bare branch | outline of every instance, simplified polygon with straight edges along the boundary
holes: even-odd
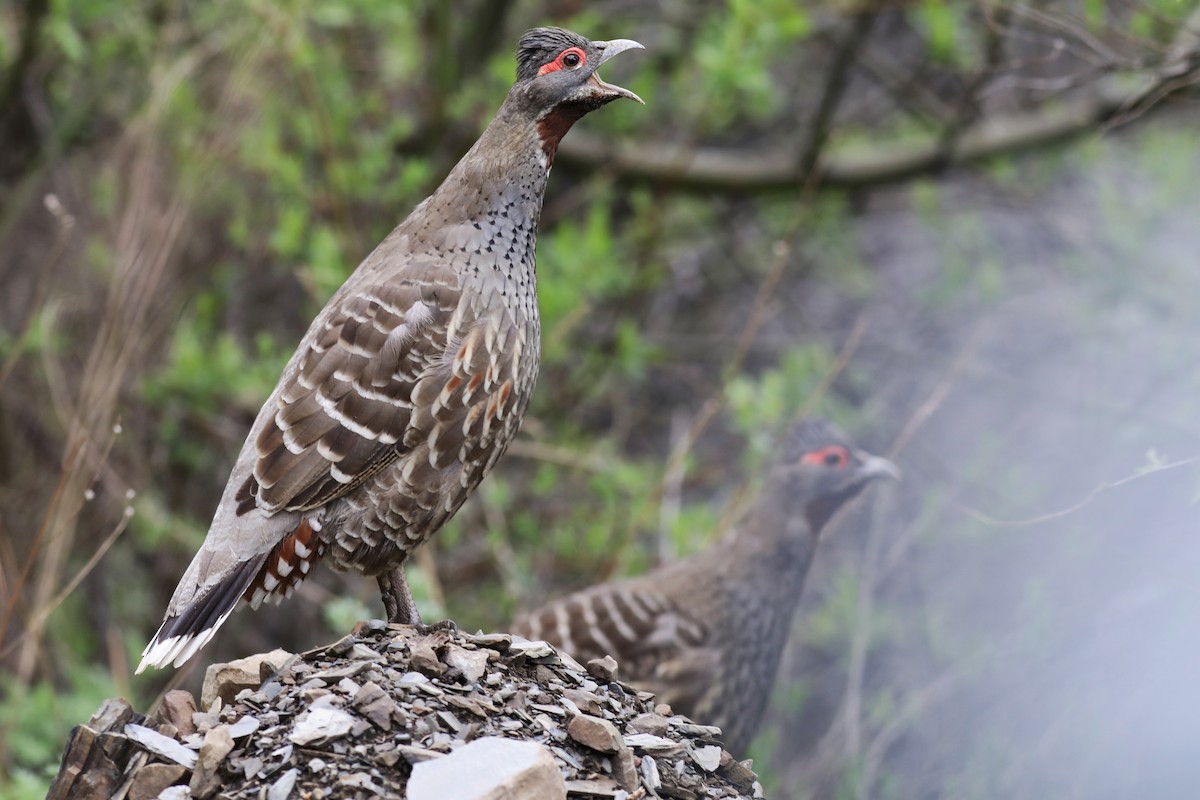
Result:
[[[1078,511],[1088,505],[1101,495],[1130,483],[1167,471],[1200,464],[1200,455],[1178,461],[1158,465],[1112,482],[1103,483],[1095,488],[1084,498],[1071,506],[1031,518],[1019,520],[1003,520],[992,517],[970,507],[959,506],[962,511],[969,516],[986,525],[996,527],[1027,527],[1062,518]]]
[[[616,141],[580,130],[564,140],[558,152],[558,163],[591,169],[604,167],[624,181],[662,183],[681,190],[751,193],[797,190],[810,183],[816,188],[856,189],[899,181],[938,171],[948,165],[961,165],[1041,146],[1095,130],[1136,108],[1141,109],[1188,85],[1200,66],[1200,52],[1195,31],[1200,26],[1199,11],[1189,19],[1159,65],[1136,73],[1141,81],[1117,81],[1113,75],[1098,82],[1096,92],[1035,110],[985,120],[966,128],[953,137],[953,147],[948,149],[941,133],[915,141],[866,152],[830,152],[821,155],[822,165],[818,175],[810,175],[805,159],[812,159],[811,153],[796,155],[788,145],[767,153],[757,147],[749,150],[630,141]]]
[[[809,141],[799,159],[798,174],[806,178],[812,175],[828,139],[834,117],[847,87],[850,70],[857,60],[877,16],[877,11],[873,7],[860,10],[836,50],[833,62],[828,71],[826,82],[809,133]]]
[[[948,160],[936,139],[866,153],[827,155],[816,183],[822,189],[855,189],[896,182],[935,172],[947,165],[962,165],[1045,145],[1094,130],[1147,92],[1122,90],[1112,87],[1091,98],[1083,98],[1051,108],[987,120],[965,132]],[[624,180],[634,182],[661,182],[683,190],[752,193],[800,189],[806,180],[795,157],[786,151],[769,152],[699,147],[687,149],[676,146],[627,141],[616,143],[581,130],[559,145],[558,162],[586,168],[607,168]]]

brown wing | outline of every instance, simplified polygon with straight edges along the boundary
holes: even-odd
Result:
[[[424,275],[352,291],[335,300],[333,310],[322,315],[325,322],[305,339],[297,369],[286,379],[276,396],[276,411],[256,437],[257,458],[253,473],[238,493],[238,515],[256,506],[266,511],[307,510],[335,500],[402,455],[412,444],[405,441],[418,384],[443,362],[461,293],[452,270],[429,268]]]

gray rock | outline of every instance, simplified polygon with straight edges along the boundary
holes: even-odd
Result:
[[[338,782],[339,786],[343,787],[364,789],[376,796],[385,794],[386,790],[376,784],[371,778],[369,774],[362,772],[357,772],[346,775],[339,776]]]
[[[510,645],[510,651],[517,655],[523,655],[527,658],[533,659],[550,657],[555,654],[554,650],[546,641],[533,641],[513,640]]]
[[[668,729],[668,719],[655,713],[644,713],[636,716],[628,723],[627,728],[629,732],[650,734],[656,736],[664,736]]]
[[[715,772],[720,765],[722,748],[716,745],[707,745],[692,749],[690,752],[692,759],[707,772]]]
[[[110,698],[103,701],[96,713],[92,715],[88,723],[89,727],[98,732],[119,730],[133,718],[133,710],[129,702],[122,698]]]
[[[462,730],[462,724],[453,713],[447,710],[436,711],[437,717],[453,732],[456,734]]]
[[[235,739],[243,738],[255,732],[260,726],[260,722],[256,717],[247,715],[242,717],[229,726],[229,735]]]
[[[607,720],[584,714],[579,714],[571,719],[567,725],[567,734],[574,740],[585,746],[602,753],[616,753],[622,745],[622,739],[621,735],[615,726]]]
[[[189,800],[190,794],[188,787],[185,785],[175,785],[165,789],[158,795],[157,800]]]
[[[624,739],[625,743],[636,750],[658,756],[676,756],[686,748],[683,744],[664,737],[639,733],[627,735]]]
[[[294,787],[300,771],[293,767],[282,774],[270,787],[266,793],[266,800],[287,800]]]
[[[430,678],[416,671],[404,673],[397,683],[402,686],[415,686],[419,684],[427,684]]]
[[[306,713],[301,715],[287,738],[293,743],[301,746],[320,741],[327,741],[347,735],[353,727],[354,718],[347,712],[327,704],[314,703]]]
[[[641,772],[646,788],[655,793],[662,785],[661,777],[658,770],[656,760],[652,757],[648,755],[642,758],[641,763]]]
[[[375,665],[369,660],[351,661],[345,666],[313,673],[310,677],[310,681],[318,681],[323,685],[337,682],[343,679],[355,676],[370,669]]]
[[[210,711],[213,703],[218,697],[227,703],[232,701],[240,691],[247,688],[255,690],[261,686],[265,678],[281,669],[293,655],[281,649],[277,649],[268,653],[260,654],[222,664],[211,664],[206,671],[201,696],[201,707]]]
[[[467,640],[478,646],[501,652],[507,651],[511,646],[513,642],[513,638],[510,634],[502,633],[495,633],[491,634],[478,634],[464,636]]]
[[[346,656],[350,660],[356,661],[361,660],[380,661],[384,660],[382,655],[373,649],[361,643],[355,643],[350,649]]]
[[[757,786],[757,777],[749,765],[749,761],[744,762],[736,760],[728,751],[722,751],[720,760],[719,773],[733,784],[742,788]]]
[[[219,714],[198,711],[192,714],[193,723],[197,733],[202,734],[219,722]]]
[[[631,749],[623,745],[612,758],[612,774],[618,785],[626,791],[632,792],[638,788],[639,782],[638,770],[635,757]]]
[[[361,714],[377,727],[385,731],[391,731],[393,716],[397,708],[395,701],[377,684],[373,682],[368,682],[361,687],[355,695],[351,702],[352,706]]]
[[[206,733],[189,786],[192,796],[196,798],[207,798],[216,793],[222,782],[217,770],[235,745],[228,725],[217,725]]]
[[[404,745],[396,745],[398,753],[406,759],[409,763],[414,765],[423,762],[442,758],[445,754],[423,748]]]
[[[614,780],[602,777],[585,780],[572,780],[566,781],[566,787],[569,795],[576,795],[594,798],[616,798],[620,795],[624,798],[625,792]]]
[[[618,663],[610,656],[607,655],[599,659],[592,659],[588,661],[586,667],[588,674],[598,681],[605,682],[614,680],[618,672]]]
[[[445,656],[445,663],[453,668],[457,668],[463,675],[468,685],[475,685],[485,675],[488,659],[489,650],[469,650],[449,644]]]
[[[433,677],[441,676],[448,667],[438,659],[437,655],[429,641],[424,639],[411,644],[410,658],[411,666],[428,676]]]
[[[181,738],[197,731],[192,715],[197,711],[195,700],[190,692],[176,689],[166,692],[161,699],[158,710],[158,718],[164,722],[174,725]]]
[[[584,713],[596,715],[601,713],[600,699],[592,692],[581,689],[569,688],[564,690],[563,695],[563,699],[574,704],[576,708]]]
[[[506,800],[511,797],[526,800],[563,800],[566,796],[566,786],[555,759],[545,747],[533,742],[522,742],[496,737],[487,737],[473,741],[443,758],[418,763],[413,768],[407,787],[408,800]]]
[[[263,769],[264,765],[263,759],[256,757],[246,759],[242,763],[241,768],[244,776],[248,780],[254,777]]]
[[[568,654],[559,650],[556,654],[560,663],[573,673],[577,673],[582,674],[586,672],[585,668],[581,664]],[[567,677],[571,677],[569,673]]]
[[[195,767],[197,760],[197,754],[177,741],[158,732],[137,724],[130,723],[125,725],[124,732],[126,736],[142,745],[146,749],[168,760],[190,769]]]
[[[169,764],[156,763],[143,766],[135,775],[132,783],[126,796],[127,800],[155,800],[163,790],[179,782],[187,774],[187,769],[180,764]]]
[[[671,727],[681,735],[693,738],[698,738],[708,740],[721,738],[722,733],[720,728],[716,726],[701,725],[688,722],[678,721],[687,718],[677,718],[669,721]],[[645,730],[640,732],[655,733],[655,731]]]

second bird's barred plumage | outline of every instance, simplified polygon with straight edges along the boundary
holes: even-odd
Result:
[[[793,429],[753,511],[734,534],[698,555],[642,576],[596,586],[553,602],[516,622],[513,632],[531,639],[546,639],[581,660],[611,655],[618,661],[620,677],[655,693],[663,703],[701,723],[721,726],[726,748],[741,756],[757,729],[766,706],[821,529],[832,514],[872,479],[896,474],[889,462],[854,450],[832,426],[814,419]],[[840,467],[819,461],[844,451],[846,460]]]

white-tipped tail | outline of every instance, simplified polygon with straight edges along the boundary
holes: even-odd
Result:
[[[243,562],[196,594],[181,608],[176,609],[173,604],[161,626],[142,653],[142,659],[135,672],[139,674],[149,667],[162,668],[172,664],[176,669],[189,659],[210,640],[246,595],[248,589],[259,573],[266,556],[264,554],[256,558]]]
[[[211,640],[218,628],[222,625],[232,612],[231,608],[218,617],[213,625],[198,632],[167,637],[160,641],[158,637],[168,625],[167,621],[143,651],[141,660],[134,674],[141,674],[147,667],[162,668],[171,665],[176,668],[181,666]]]

